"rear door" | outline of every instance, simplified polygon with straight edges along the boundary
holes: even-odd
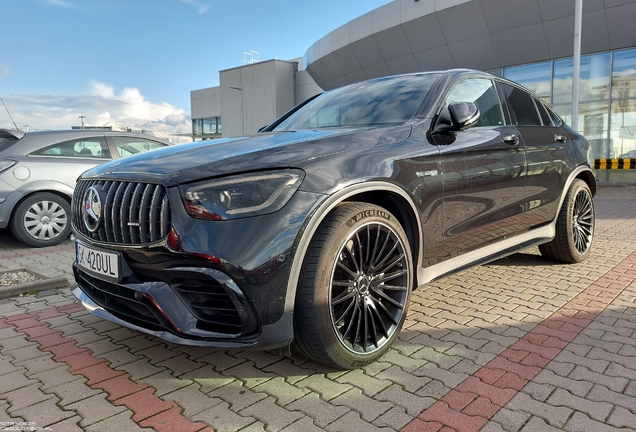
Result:
[[[526,198],[526,222],[529,228],[535,227],[552,221],[555,216],[566,179],[566,173],[570,171],[566,165],[568,160],[573,160],[573,156],[567,154],[572,151],[568,137],[554,121],[559,119],[551,114],[541,101],[524,89],[502,82],[497,82],[505,96],[511,117],[511,121],[515,124],[525,146],[527,163]]]
[[[476,249],[518,233],[524,205],[525,168],[525,152],[515,127],[506,124],[501,101],[493,82],[486,78],[469,78],[461,81],[452,88],[445,102],[444,109],[452,102],[474,102],[480,110],[480,118],[476,125],[465,131],[456,132],[449,143],[440,145],[442,179],[443,185],[443,225],[445,258],[450,258]]]

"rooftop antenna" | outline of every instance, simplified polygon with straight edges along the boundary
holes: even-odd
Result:
[[[16,130],[20,130],[19,129],[16,124],[7,107],[3,99],[1,98],[0,97],[0,102],[1,100],[10,118],[14,125]]]

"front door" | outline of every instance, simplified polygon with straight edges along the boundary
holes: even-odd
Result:
[[[469,78],[458,83],[450,92],[445,103],[445,107],[454,102],[474,102],[480,110],[480,119],[476,125],[465,131],[457,131],[449,143],[440,145],[440,153],[443,190],[443,213],[444,259],[452,258],[503,239],[520,231],[524,208],[524,192],[526,167],[524,146],[515,127],[505,124],[501,101],[491,79]]]

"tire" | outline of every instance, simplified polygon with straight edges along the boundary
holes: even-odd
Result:
[[[552,260],[568,263],[579,263],[585,260],[589,253],[593,239],[595,222],[593,199],[589,186],[582,180],[576,179],[571,185],[557,219],[555,238],[550,242],[539,246],[540,251],[543,256]]]
[[[406,317],[413,283],[412,257],[408,239],[402,227],[395,217],[381,207],[364,203],[346,203],[338,206],[322,223],[311,242],[304,260],[297,290],[294,318],[295,334],[294,347],[307,357],[339,369],[353,369],[372,363],[385,353],[397,337]]]
[[[60,243],[70,235],[71,229],[71,208],[67,200],[60,196],[52,193],[37,193],[28,197],[17,206],[12,215],[10,226],[13,235],[24,243],[37,247],[53,246]]]

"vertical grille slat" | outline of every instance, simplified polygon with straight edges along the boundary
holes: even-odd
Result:
[[[140,230],[139,207],[142,196],[142,192],[143,184],[137,184],[134,190],[130,206],[129,207],[129,224],[131,243],[141,243],[140,234],[139,236]]]
[[[132,241],[129,234],[128,225],[129,220],[128,219],[129,211],[128,211],[132,197],[132,191],[134,184],[132,183],[128,183],[124,192],[121,205],[120,212],[120,229],[122,234],[123,242],[128,244],[133,242]]]
[[[113,206],[115,196],[117,189],[117,183],[111,182],[106,192],[105,209],[111,209]],[[114,231],[112,223],[112,218],[109,220],[104,220],[104,230],[106,233],[106,238],[108,242],[116,242]],[[108,212],[104,213],[108,215]]]
[[[155,241],[155,238],[159,238],[157,230],[157,226],[159,207],[162,198],[158,187],[152,192],[152,199],[150,209],[149,221],[150,233],[151,241]]]
[[[139,211],[139,221],[145,221],[148,219],[150,202],[151,195],[150,192],[153,187],[154,186],[147,184],[144,189],[140,206]],[[142,223],[140,227],[140,235],[142,244],[150,241],[149,228],[147,224]]]
[[[168,213],[168,201],[167,196],[164,196],[162,202],[161,206],[160,219],[160,238],[162,238],[167,235],[169,228],[166,222],[167,222],[168,218],[167,211]]]
[[[73,215],[72,219],[74,228],[86,236],[95,240],[120,244],[145,244],[159,241],[169,233],[171,225],[171,215],[169,202],[166,189],[161,185],[146,183],[100,180],[82,180],[77,183],[73,197],[72,207]],[[101,189],[102,208],[102,223],[98,230],[93,233],[89,232],[83,221],[84,203],[84,196],[90,187],[95,187]]]
[[[117,187],[114,200],[113,205],[111,209],[111,225],[113,233],[114,233],[115,243],[124,243],[123,238],[119,229],[118,230],[119,222],[119,217],[121,205],[120,202],[122,196],[125,188],[125,183],[120,183]]]

